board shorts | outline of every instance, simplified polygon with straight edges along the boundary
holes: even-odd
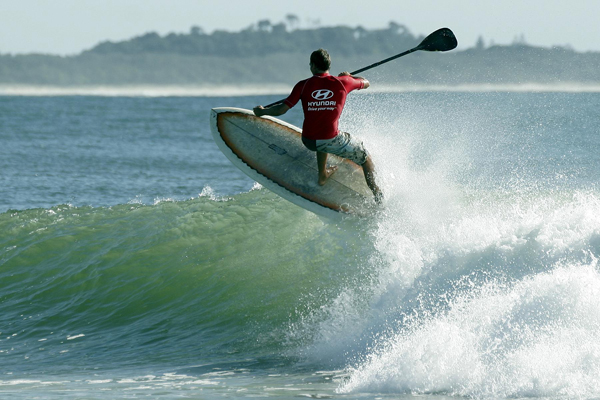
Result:
[[[332,139],[320,140],[313,140],[302,137],[303,144],[311,151],[317,151],[336,155],[343,158],[348,159],[359,165],[363,165],[367,161],[368,154],[362,142],[352,137],[349,133],[340,131],[338,135]]]

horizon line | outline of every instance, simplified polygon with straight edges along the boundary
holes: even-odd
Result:
[[[77,96],[116,97],[228,97],[283,95],[289,94],[292,85],[277,84],[269,85],[217,85],[205,86],[183,85],[95,85],[83,86],[34,85],[14,84],[0,84],[0,96],[47,97]],[[415,84],[393,85],[380,85],[360,94],[377,93],[445,92],[463,92],[478,93],[501,92],[538,93],[554,92],[569,93],[600,93],[600,82],[591,83],[573,82],[546,84],[531,82],[527,83],[501,84],[484,83],[476,84],[436,85]]]

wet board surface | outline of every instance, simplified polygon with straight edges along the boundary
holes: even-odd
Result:
[[[318,185],[318,174],[316,153],[307,149],[301,142],[301,129],[278,119],[271,117],[256,117],[251,110],[224,107],[211,109],[211,129],[215,142],[226,157],[243,172],[266,188],[295,204],[317,214],[334,219],[350,215],[367,216],[375,205],[372,194],[365,181],[362,168],[353,162],[331,155],[328,159],[328,165],[337,165],[338,169],[323,186]]]

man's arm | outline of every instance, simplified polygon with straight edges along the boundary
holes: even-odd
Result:
[[[358,76],[354,76],[349,73],[349,72],[346,71],[341,73],[337,76],[350,76],[355,79],[359,79],[363,81],[363,89],[366,89],[371,86],[368,80],[362,77]]]
[[[264,115],[275,116],[279,116],[285,114],[290,108],[286,103],[280,103],[268,108],[264,108],[262,105],[254,108],[253,111],[256,116],[260,117]]]

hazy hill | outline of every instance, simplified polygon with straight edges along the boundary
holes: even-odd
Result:
[[[204,34],[201,28],[193,27],[188,34],[170,34],[163,36],[151,32],[122,42],[104,42],[78,55],[66,57],[36,54],[24,55],[0,55],[0,84],[67,85],[232,85],[278,83],[290,84],[309,75],[308,58],[311,51],[320,47],[328,49],[333,59],[332,72],[351,71],[416,46],[424,38],[412,34],[405,26],[392,22],[385,29],[369,30],[344,26],[307,29],[289,29],[288,25],[281,23],[274,25],[265,20],[239,32],[216,31],[210,34]],[[565,48],[542,48],[519,43],[508,46],[485,47],[482,42],[474,48],[461,48],[460,44],[456,50],[445,53],[432,53],[418,52],[367,72],[364,75],[374,82],[380,81],[389,84],[428,84],[432,85],[538,83],[546,84],[565,83],[600,84],[600,52],[579,53]]]

